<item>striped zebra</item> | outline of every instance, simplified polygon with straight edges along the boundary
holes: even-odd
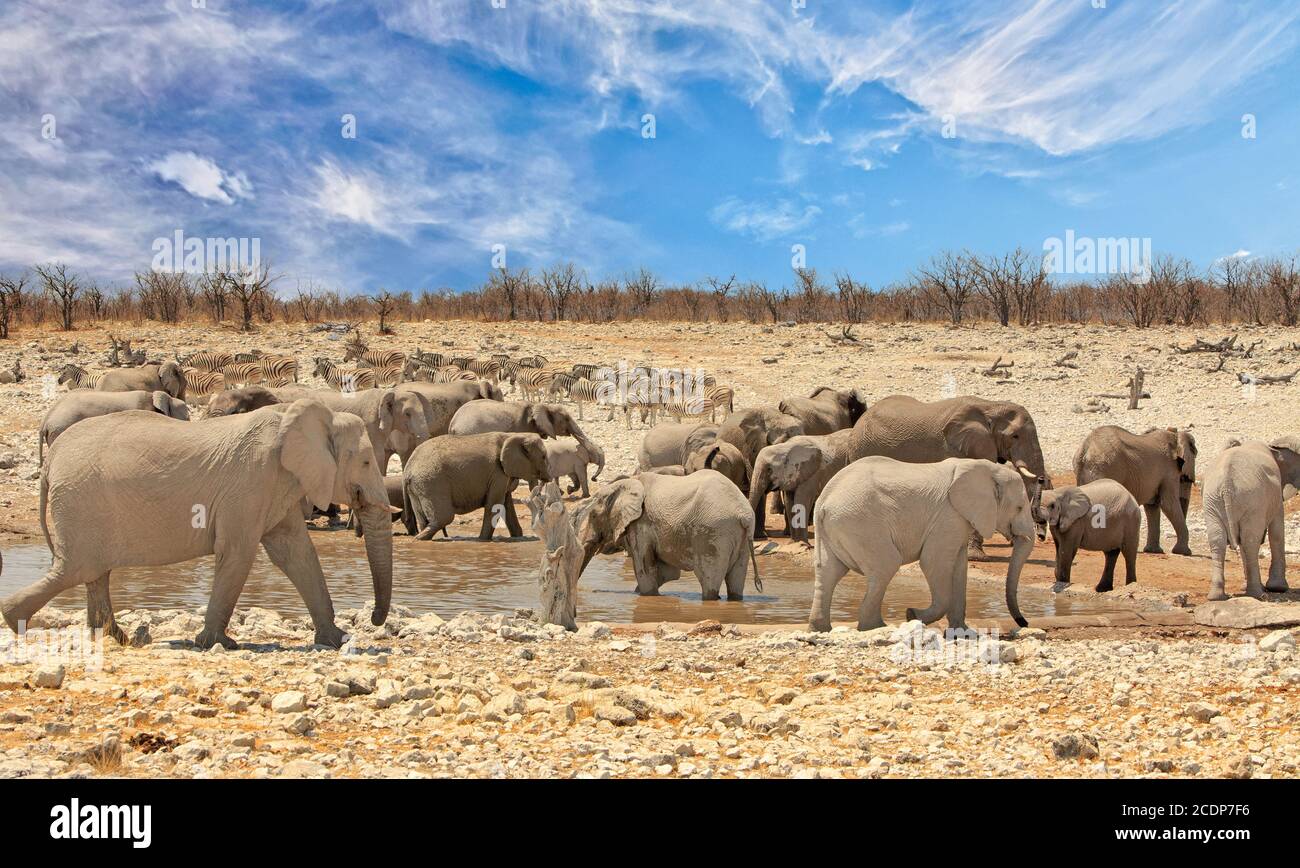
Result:
[[[548,359],[539,355],[533,355],[535,356],[519,358],[518,362],[522,367],[529,368],[544,368],[548,363]]]
[[[226,378],[222,373],[202,371],[196,368],[188,367],[182,367],[186,382],[186,401],[195,402],[200,398],[208,397],[226,389]]]
[[[700,396],[685,398],[678,398],[663,400],[659,405],[662,411],[673,418],[675,422],[680,423],[683,417],[701,418],[707,414],[713,422],[716,406],[710,398]]]
[[[706,385],[703,396],[711,402],[716,409],[725,409],[727,414],[734,412],[734,391],[730,386]],[[714,421],[714,417],[711,413],[710,422]]]
[[[262,368],[264,382],[267,386],[274,387],[285,386],[298,381],[299,367],[297,359],[291,356],[278,356],[264,356],[258,361]]]
[[[219,372],[224,376],[226,384],[230,386],[240,386],[260,383],[265,379],[262,362],[257,361],[251,362],[235,363],[224,366]]]
[[[216,372],[236,362],[235,356],[229,352],[211,351],[198,351],[182,359],[177,353],[177,361],[183,366],[187,366],[204,372]]]
[[[448,365],[448,360],[443,354],[435,352],[423,352],[417,347],[412,356],[415,359],[428,366],[436,369]]]
[[[553,376],[552,381],[547,390],[548,397],[568,396],[573,385],[577,383],[580,378],[572,374],[564,372],[556,372]]]
[[[69,390],[96,389],[106,372],[89,373],[84,369],[74,364],[66,364],[62,369],[57,380],[58,385],[67,383]]]
[[[597,371],[603,366],[592,364],[574,364],[571,369],[572,373],[576,378],[581,379],[593,380]]]
[[[367,350],[364,346],[350,345],[345,349],[344,362],[356,360],[359,366],[375,368],[388,368],[405,365],[406,355],[400,350]]]
[[[438,383],[446,383],[464,381],[475,381],[479,379],[478,375],[471,371],[463,370],[455,366],[446,366],[435,371],[433,382]]]
[[[262,350],[255,349],[245,352],[236,353],[234,357],[234,362],[250,362],[259,361],[267,356]]]
[[[315,361],[314,376],[322,377],[332,388],[342,392],[354,392],[376,387],[376,381],[375,370],[368,368],[344,368],[325,358],[317,357]]]
[[[397,385],[404,381],[404,365],[394,365],[387,367],[374,367],[368,369],[374,372],[377,386],[389,387]]]
[[[494,360],[479,360],[475,359],[470,361],[464,368],[475,373],[482,379],[495,383],[499,381],[500,363]]]
[[[524,367],[517,361],[507,360],[501,363],[498,382],[508,382],[513,390],[516,385],[519,373]]]
[[[616,383],[608,381],[594,381],[587,379],[580,379],[573,383],[568,392],[569,398],[577,404],[580,420],[584,419],[584,405],[590,403],[600,407],[605,407],[609,410],[605,421],[611,421],[617,405],[618,397],[618,388]]]
[[[517,383],[527,401],[534,396],[541,397],[547,390],[554,378],[554,372],[539,368],[525,368],[520,371],[517,377]]]
[[[452,357],[449,361],[450,365],[466,370],[468,369],[470,364],[475,360],[471,357]]]

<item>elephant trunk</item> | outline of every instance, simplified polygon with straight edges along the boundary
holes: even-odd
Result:
[[[1021,572],[1028,559],[1034,544],[1032,535],[1026,536],[1017,536],[1013,538],[1013,549],[1008,568],[1006,579],[1006,601],[1008,609],[1014,621],[1022,628],[1028,625],[1020,610],[1018,604],[1018,585]]]
[[[599,542],[595,542],[584,545],[583,550],[583,556],[579,576],[584,572],[588,565],[600,548]]]
[[[748,494],[752,510],[754,510],[756,515],[762,515],[762,509],[766,496],[772,485],[771,465],[765,458],[761,458],[754,467],[750,487]]]
[[[392,516],[386,506],[368,505],[359,511],[360,524],[363,530],[368,562],[374,587],[374,605],[371,623],[377,626],[383,625],[390,611],[393,569],[392,560]]]

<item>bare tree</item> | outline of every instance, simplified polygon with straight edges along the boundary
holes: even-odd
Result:
[[[1267,292],[1275,305],[1279,321],[1285,326],[1295,326],[1300,318],[1300,276],[1297,254],[1271,259],[1264,265],[1264,273]]]
[[[834,279],[840,308],[847,322],[854,324],[863,322],[867,314],[867,310],[871,295],[871,289],[864,283],[855,282],[848,274],[836,275]]]
[[[586,281],[571,262],[542,270],[540,284],[541,290],[550,306],[553,320],[566,320],[570,299]]]
[[[68,332],[74,328],[76,302],[80,294],[81,288],[75,276],[68,276],[66,264],[60,263],[52,263],[35,267],[35,271],[42,282],[45,295],[59,306],[62,329]]]
[[[659,287],[658,280],[651,271],[643,267],[635,274],[624,278],[624,287],[631,299],[631,316],[636,316],[646,311],[653,303],[658,295]]]
[[[378,334],[383,335],[390,335],[395,333],[388,323],[388,319],[396,311],[398,300],[389,290],[385,289],[374,299],[374,305],[378,318]]]
[[[728,312],[727,300],[736,280],[736,276],[733,274],[724,282],[713,276],[706,277],[706,281],[709,285],[712,293],[719,321],[724,323],[728,321]]]
[[[254,317],[263,311],[270,296],[270,286],[277,278],[270,275],[268,263],[248,266],[239,266],[232,270],[220,270],[213,273],[213,279],[221,280],[226,289],[227,297],[237,303],[240,316],[240,330],[244,332],[251,331]]]
[[[1232,256],[1217,260],[1209,268],[1209,279],[1220,291],[1225,300],[1225,321],[1230,320],[1235,312],[1253,325],[1263,325],[1264,295],[1259,265],[1243,257]]]
[[[182,272],[150,271],[136,272],[134,278],[139,290],[140,302],[160,321],[166,323],[175,323],[179,321],[182,307],[189,293],[189,280],[186,274]]]
[[[927,266],[918,270],[919,281],[926,296],[935,306],[945,311],[952,324],[958,325],[962,322],[966,308],[976,288],[976,270],[973,257],[965,253],[957,254],[946,251],[937,257]]]
[[[1047,285],[1047,277],[1041,266],[1022,246],[1011,252],[1000,256],[990,256],[983,260],[969,259],[976,277],[975,292],[988,303],[1001,326],[1008,326],[1014,310],[1020,325],[1029,325],[1035,320]]]
[[[821,313],[829,294],[826,286],[819,279],[815,268],[799,268],[795,270],[796,279],[797,319],[802,322],[809,322],[821,319]]]
[[[0,276],[0,339],[9,339],[11,323],[21,308],[25,285],[29,277],[25,272],[16,278],[11,278]]]
[[[1188,259],[1165,255],[1157,258],[1152,264],[1150,280],[1154,291],[1162,301],[1164,321],[1189,326],[1203,319],[1205,303],[1205,283],[1193,274],[1194,269]]]
[[[513,274],[508,268],[504,266],[490,274],[488,289],[501,292],[508,309],[508,318],[513,321],[518,318],[520,296],[523,289],[530,281],[527,269],[521,269]]]

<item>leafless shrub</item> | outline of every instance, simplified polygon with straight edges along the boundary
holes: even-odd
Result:
[[[1288,326],[1295,326],[1300,315],[1300,273],[1297,269],[1298,263],[1296,254],[1268,260],[1263,267],[1266,290],[1277,312],[1277,317],[1281,324]]]
[[[917,270],[922,291],[933,306],[943,310],[953,325],[960,325],[977,286],[977,270],[974,258],[966,253],[955,254],[951,252],[945,252],[934,258],[930,264]]]
[[[10,337],[11,322],[15,320],[22,307],[24,296],[24,288],[29,277],[25,272],[14,278],[0,276],[0,339],[6,339]]]
[[[66,331],[72,330],[74,326],[76,304],[81,288],[75,276],[68,276],[66,264],[61,263],[53,263],[34,267],[42,283],[45,296],[57,305],[60,313],[62,329]]]

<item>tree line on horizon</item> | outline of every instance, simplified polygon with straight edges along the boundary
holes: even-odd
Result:
[[[668,285],[646,267],[620,278],[593,282],[572,262],[539,269],[496,269],[475,289],[355,293],[300,283],[292,290],[264,264],[252,269],[200,273],[139,271],[131,283],[107,287],[71,271],[63,262],[38,265],[18,275],[0,274],[0,340],[24,325],[38,327],[48,322],[67,331],[84,322],[223,322],[247,332],[260,323],[356,322],[377,318],[381,332],[391,332],[394,322],[432,320],[617,322],[623,320],[774,323],[948,322],[955,325],[981,321],[1024,326],[1046,323],[1099,323],[1147,328],[1158,325],[1194,326],[1211,322],[1295,326],[1300,319],[1300,253],[1260,259],[1223,258],[1200,270],[1189,259],[1168,255],[1155,256],[1144,275],[1110,274],[1088,279],[1053,280],[1034,255],[1019,247],[1007,254],[983,256],[965,251],[940,253],[905,280],[876,289],[842,272],[825,279],[815,268],[794,269],[792,285],[772,289],[765,283],[710,276],[693,285]]]

